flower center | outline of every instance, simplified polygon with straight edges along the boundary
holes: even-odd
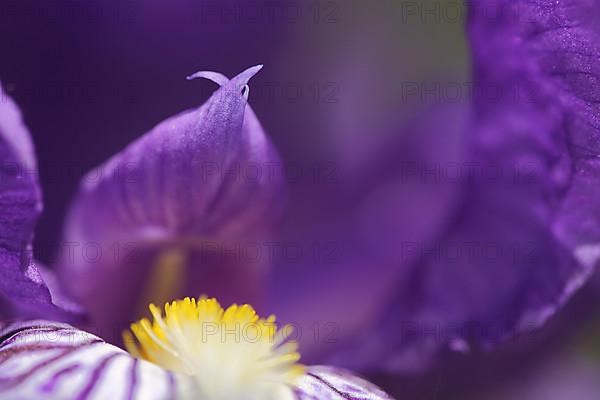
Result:
[[[193,378],[194,397],[210,400],[226,400],[253,399],[282,400],[293,399],[293,386],[304,373],[304,367],[297,363],[300,357],[296,342],[288,340],[290,327],[277,328],[274,315],[262,320],[250,305],[232,305],[224,310],[215,298],[202,297],[197,300],[188,298],[164,304],[164,315],[153,303],[149,306],[154,322],[145,318],[131,325],[131,332],[127,331],[123,334],[126,347],[131,354],[159,365],[166,369],[187,375]]]

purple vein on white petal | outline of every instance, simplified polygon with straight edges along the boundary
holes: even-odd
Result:
[[[51,378],[41,386],[40,385],[40,390],[45,393],[50,393],[54,390],[59,380],[60,380],[65,376],[70,374],[76,371],[81,368],[81,365],[77,363],[78,364],[73,364],[63,368],[53,374]]]
[[[128,390],[128,394],[126,398],[129,400],[133,400],[135,395],[135,391],[137,384],[137,372],[138,364],[139,360],[136,358],[132,360],[130,372],[130,385]]]
[[[175,378],[173,373],[169,371],[165,371],[168,381],[168,387],[169,399],[175,400],[176,398],[176,385]]]
[[[63,344],[41,345],[30,343],[20,346],[15,349],[10,349],[0,352],[0,365],[2,365],[13,357],[18,356],[25,352],[39,351],[62,350],[69,350],[71,349],[76,350],[80,348],[89,346],[94,344],[105,343],[99,339],[93,339],[86,342],[75,344]],[[1,377],[0,381],[2,381]]]
[[[35,331],[36,333],[43,332],[54,332],[60,330],[67,330],[61,327],[37,326],[32,327],[25,327],[14,330],[12,330],[8,333],[0,337],[0,349],[15,342],[21,335],[30,333],[31,331]]]
[[[103,359],[100,363],[93,371],[89,381],[85,388],[81,392],[78,396],[76,400],[84,400],[88,398],[97,384],[109,363],[115,358],[119,356],[124,356],[124,354],[116,353],[108,356]]]
[[[50,333],[62,332],[74,334],[74,329],[61,326],[35,326],[33,327],[21,328],[13,331],[2,337],[7,339],[5,339],[0,342],[0,350],[21,340],[25,341],[28,336]],[[0,364],[13,355],[29,349],[32,345],[36,349],[44,350],[75,347],[74,346],[80,345],[67,345],[63,344],[57,345],[48,345],[42,346],[30,344],[28,346],[24,345],[19,348],[9,351],[7,355],[0,354]],[[82,343],[83,344],[92,344],[100,342],[102,341],[99,339],[91,339]]]
[[[307,400],[334,399],[361,400],[392,400],[394,399],[374,385],[357,376],[352,375],[346,371],[331,367],[312,366],[299,383],[295,392],[298,399]]]
[[[310,373],[306,374],[319,382],[323,384],[333,392],[340,396],[344,398],[344,399],[353,400],[353,399],[354,398],[347,394],[342,392],[339,390],[328,381],[312,373]]]
[[[6,384],[0,386],[0,391],[9,389],[13,388],[21,383],[26,379],[30,377],[34,374],[40,371],[46,367],[59,360],[64,358],[81,349],[94,343],[86,343],[82,345],[70,346],[65,349],[59,354],[43,361],[35,365],[24,373],[22,373],[15,377],[8,377],[0,379],[0,383],[5,382]],[[32,350],[36,348],[34,347],[32,348],[28,348],[28,350]],[[100,343],[101,341],[96,342]]]
[[[75,345],[55,344],[57,345],[44,345],[30,344],[21,346],[16,349],[6,350],[3,352],[8,353],[0,355],[0,365],[2,365],[16,356],[20,356],[22,353],[33,352],[45,352],[55,350],[67,350],[75,348],[76,350],[79,346],[83,346],[93,344],[102,343],[103,341],[99,340],[94,340],[87,343]],[[3,379],[5,378],[0,378],[0,383]]]

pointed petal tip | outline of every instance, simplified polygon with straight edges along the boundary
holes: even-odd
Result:
[[[233,81],[244,84],[248,83],[249,80],[255,75],[263,68],[263,64],[259,64],[248,68],[233,78],[232,81]]]

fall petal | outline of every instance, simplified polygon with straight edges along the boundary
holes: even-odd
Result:
[[[182,384],[181,379],[148,362],[135,359],[121,349],[105,343],[98,337],[65,324],[58,324],[42,320],[4,326],[2,331],[4,340],[0,345],[0,397],[7,399],[41,398],[66,400],[73,399],[175,399],[180,388],[176,387],[176,382]]]
[[[37,398],[66,400],[75,399],[202,399],[202,389],[189,376],[170,372],[152,363],[134,358],[119,348],[106,343],[96,336],[68,325],[40,320],[2,326],[3,340],[0,344],[0,397],[8,399]],[[341,369],[322,366],[313,366],[308,368],[306,373],[294,389],[296,396],[299,400],[334,400],[338,399],[365,400],[392,399],[376,386]]]

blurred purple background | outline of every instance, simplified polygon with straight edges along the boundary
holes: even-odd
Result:
[[[427,78],[456,78],[466,73],[467,62],[461,24],[396,24],[401,15],[399,5],[392,1],[376,4],[321,2],[291,2],[274,5],[269,2],[222,2],[176,1],[166,8],[162,1],[85,1],[81,2],[3,1],[0,28],[0,46],[3,52],[0,74],[5,87],[23,109],[35,141],[41,173],[48,176],[42,181],[46,210],[38,226],[38,242],[55,240],[67,205],[83,173],[103,161],[163,119],[182,110],[201,104],[215,88],[209,82],[186,82],[185,76],[200,69],[219,71],[231,76],[250,65],[264,63],[266,68],[254,79],[250,101],[285,160],[302,162],[351,160],[359,167],[395,134],[410,111],[402,103],[400,84],[403,80],[421,80]],[[353,142],[366,144],[358,153]]]

